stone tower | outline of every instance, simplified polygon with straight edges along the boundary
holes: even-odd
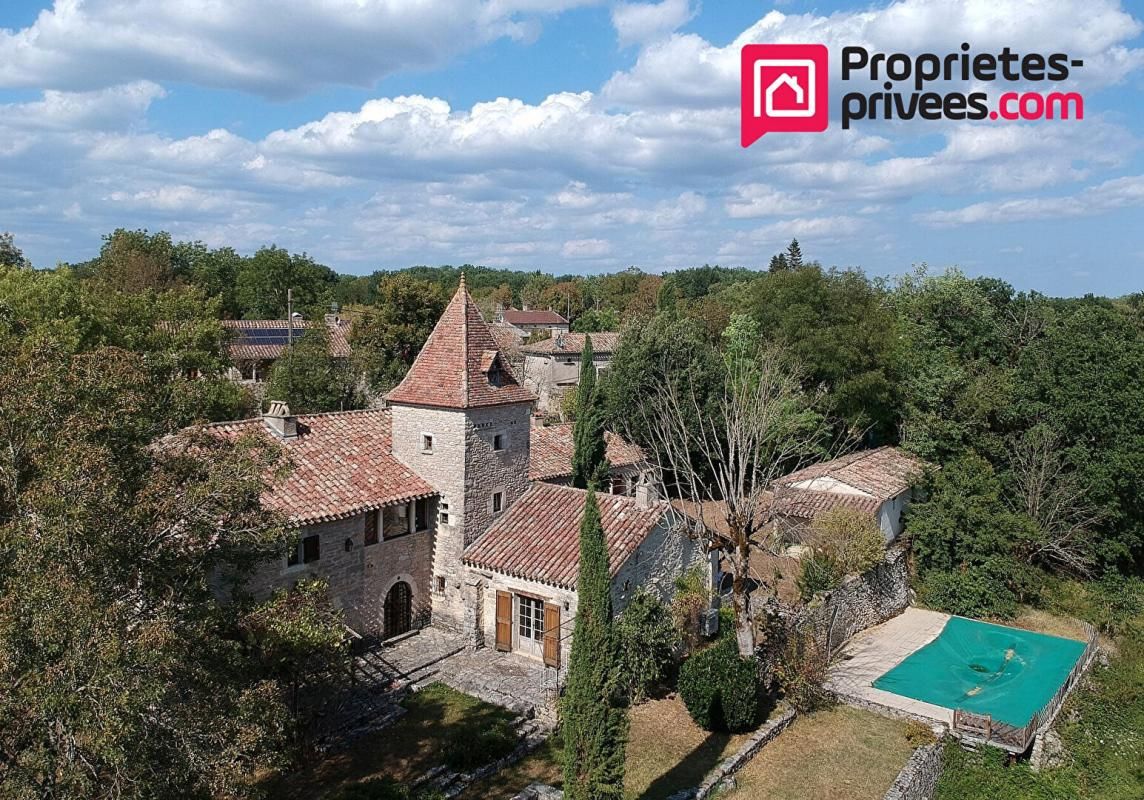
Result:
[[[473,626],[472,619],[466,626],[466,591],[462,561],[463,550],[487,529],[494,518],[504,513],[529,486],[530,413],[536,397],[518,383],[466,288],[463,275],[458,289],[402,382],[386,396],[392,415],[392,453],[440,492],[433,560],[432,603],[434,624],[459,629]]]

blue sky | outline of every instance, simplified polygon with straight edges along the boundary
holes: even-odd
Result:
[[[590,274],[635,265],[653,271],[709,263],[760,267],[794,235],[811,258],[880,275],[901,274],[920,262],[1002,277],[1017,286],[1060,295],[1144,290],[1144,7],[1118,0],[900,0],[894,3],[568,0],[64,0],[5,0],[0,18],[0,224],[39,266],[94,255],[101,235],[117,227],[145,227],[248,252],[270,243],[305,251],[341,271],[357,273],[421,263],[472,263]],[[820,134],[770,134],[745,151],[738,144],[738,51],[745,42],[825,42],[834,54],[847,43],[887,52],[952,52],[965,40],[978,52],[1067,52],[1087,63],[1064,86],[1086,96],[1083,122],[869,122]]]

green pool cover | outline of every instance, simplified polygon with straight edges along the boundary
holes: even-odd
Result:
[[[981,714],[990,714],[994,719],[1018,727],[1024,726],[1053,697],[1084,649],[1083,642],[952,616],[937,639],[916,651],[873,683],[874,688],[951,709],[959,708]]]

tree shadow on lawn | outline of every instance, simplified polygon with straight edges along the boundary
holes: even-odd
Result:
[[[515,734],[510,725],[515,716],[508,710],[487,704],[438,683],[406,698],[404,702],[407,712],[391,725],[358,738],[344,749],[324,755],[311,755],[305,768],[290,775],[273,779],[265,784],[272,796],[301,800],[335,794],[334,790],[347,784],[373,778],[388,777],[401,782],[411,781],[451,759],[478,760],[488,753],[490,762],[501,754],[484,752],[490,747],[486,737],[490,731],[502,731],[512,741],[495,743],[490,748],[496,750],[498,744],[515,745]]]
[[[733,736],[729,733],[711,732],[703,742],[692,750],[672,768],[658,777],[641,793],[635,796],[642,800],[662,800],[685,788],[697,786],[708,772],[722,760],[724,750]]]

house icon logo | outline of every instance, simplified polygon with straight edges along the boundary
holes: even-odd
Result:
[[[828,68],[828,52],[824,45],[785,45],[745,45],[742,50],[741,138],[743,147],[747,147],[768,132],[817,132],[825,130],[828,124],[827,72]]]

